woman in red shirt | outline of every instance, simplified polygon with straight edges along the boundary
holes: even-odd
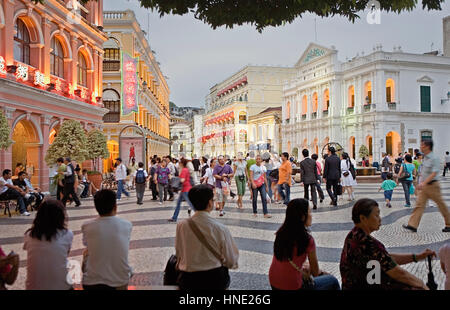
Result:
[[[184,158],[182,158],[179,163],[179,170],[181,171],[179,175],[180,181],[182,185],[182,189],[179,195],[176,208],[172,218],[168,220],[170,221],[168,222],[176,222],[178,217],[181,206],[181,204],[183,200],[187,202],[189,206],[188,211],[188,215],[190,216],[191,215],[191,211],[193,208],[192,204],[189,199],[188,194],[189,191],[192,187],[190,180],[190,174],[189,170],[186,166],[188,161]]]
[[[290,201],[287,207],[285,220],[281,228],[277,231],[274,246],[274,254],[271,266],[269,272],[269,280],[273,290],[298,290],[302,289],[319,290],[339,290],[340,286],[338,281],[335,277],[324,272],[319,269],[314,240],[312,236],[307,232],[307,227],[311,226],[312,219],[308,201],[304,199],[295,199]],[[304,263],[308,257],[309,266]]]

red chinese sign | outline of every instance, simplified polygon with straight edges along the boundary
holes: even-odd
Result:
[[[138,58],[132,58],[129,54],[122,52],[122,62],[123,66],[122,71],[122,115],[127,115],[133,112],[138,112],[138,98],[137,93],[138,89],[137,68]]]

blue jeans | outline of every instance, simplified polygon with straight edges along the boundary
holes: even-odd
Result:
[[[188,192],[181,192],[177,200],[177,205],[174,213],[172,219],[176,221],[180,212],[181,204],[183,200],[187,202],[189,206],[189,209],[194,209],[194,208],[188,197]]]
[[[304,284],[301,289],[308,290],[340,290],[340,286],[338,281],[334,276],[330,275],[323,275],[321,276],[313,277],[314,281],[312,285],[304,283]]]
[[[130,197],[130,194],[125,190],[124,185],[124,180],[119,180],[116,182],[118,182],[117,199],[121,199],[122,192],[128,197]]]
[[[271,179],[270,174],[272,170],[268,170],[266,173],[266,177],[269,188],[268,190],[268,194],[271,200],[272,198],[273,200],[272,186],[271,188],[272,184],[272,177]]]
[[[391,201],[392,199],[393,190],[386,190],[385,189],[384,194],[385,199]]]
[[[253,197],[252,201],[253,211],[254,214],[257,214],[257,202],[258,192],[260,193],[263,206],[263,211],[264,215],[268,214],[266,196],[266,190],[265,185],[263,185],[255,189],[253,187],[252,190],[253,194],[252,198]]]
[[[282,198],[283,201],[284,199],[284,204],[286,205],[289,203],[290,199],[290,186],[286,183],[282,184],[278,184],[278,191],[280,194]],[[286,191],[286,193],[283,192]]]
[[[407,205],[411,205],[410,200],[410,188],[412,184],[412,181],[408,180],[406,181],[401,181],[403,188],[405,196],[406,203]]]

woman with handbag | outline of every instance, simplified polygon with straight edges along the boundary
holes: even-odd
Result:
[[[234,162],[233,167],[237,189],[238,198],[237,203],[239,209],[243,209],[243,206],[242,199],[245,194],[245,189],[247,182],[248,178],[247,171],[247,164],[245,160],[243,159],[243,155],[240,151],[238,154],[237,160]]]
[[[188,194],[189,191],[192,187],[190,179],[190,173],[188,168],[187,167],[188,160],[184,158],[182,158],[179,163],[180,173],[180,181],[182,185],[181,191],[178,198],[176,208],[174,213],[171,219],[169,219],[169,222],[176,222],[178,217],[182,202],[185,201],[188,203],[188,214],[190,217],[191,213],[192,208],[193,210],[193,205],[189,199]]]
[[[271,266],[269,272],[269,279],[272,289],[277,290],[301,290],[305,289],[318,290],[340,290],[339,281],[333,276],[320,270],[317,257],[314,238],[308,232],[308,228],[312,222],[311,210],[309,207],[309,202],[305,199],[293,199],[287,205],[285,221],[276,234],[274,246],[274,254]],[[308,258],[309,265],[304,264]]]
[[[406,154],[405,159],[405,163],[402,164],[399,171],[398,175],[398,179],[401,183],[403,187],[406,202],[405,207],[411,207],[410,198],[411,193],[410,188],[412,186],[413,180],[413,175],[415,170],[415,166],[412,162],[412,157],[410,154]]]
[[[179,272],[177,279],[177,283],[181,290],[223,290],[228,288],[230,283],[229,269],[237,269],[238,265],[239,251],[228,228],[214,219],[210,214],[214,206],[213,193],[212,189],[207,186],[202,184],[194,187],[190,190],[188,195],[196,210],[196,212],[192,217],[177,224],[175,243],[176,255],[177,261],[176,268]]]
[[[253,213],[254,217],[257,217],[257,208],[258,192],[260,193],[263,206],[263,211],[265,219],[273,217],[268,213],[267,206],[267,201],[266,197],[268,188],[266,177],[266,169],[264,165],[262,165],[262,159],[260,155],[256,155],[256,164],[253,164],[250,168],[250,177],[252,190],[252,194],[253,200],[252,198]]]
[[[341,184],[343,188],[343,192],[347,190],[349,197],[348,201],[352,201],[355,200],[353,188],[353,186],[357,185],[356,178],[354,174],[354,167],[350,160],[348,153],[344,152],[341,157],[341,168],[342,174],[341,178],[342,180]]]

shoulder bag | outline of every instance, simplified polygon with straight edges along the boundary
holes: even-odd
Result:
[[[401,165],[403,166],[403,170],[400,176],[399,177],[399,181],[403,181],[411,177],[411,174],[405,169],[407,168],[405,164]]]

